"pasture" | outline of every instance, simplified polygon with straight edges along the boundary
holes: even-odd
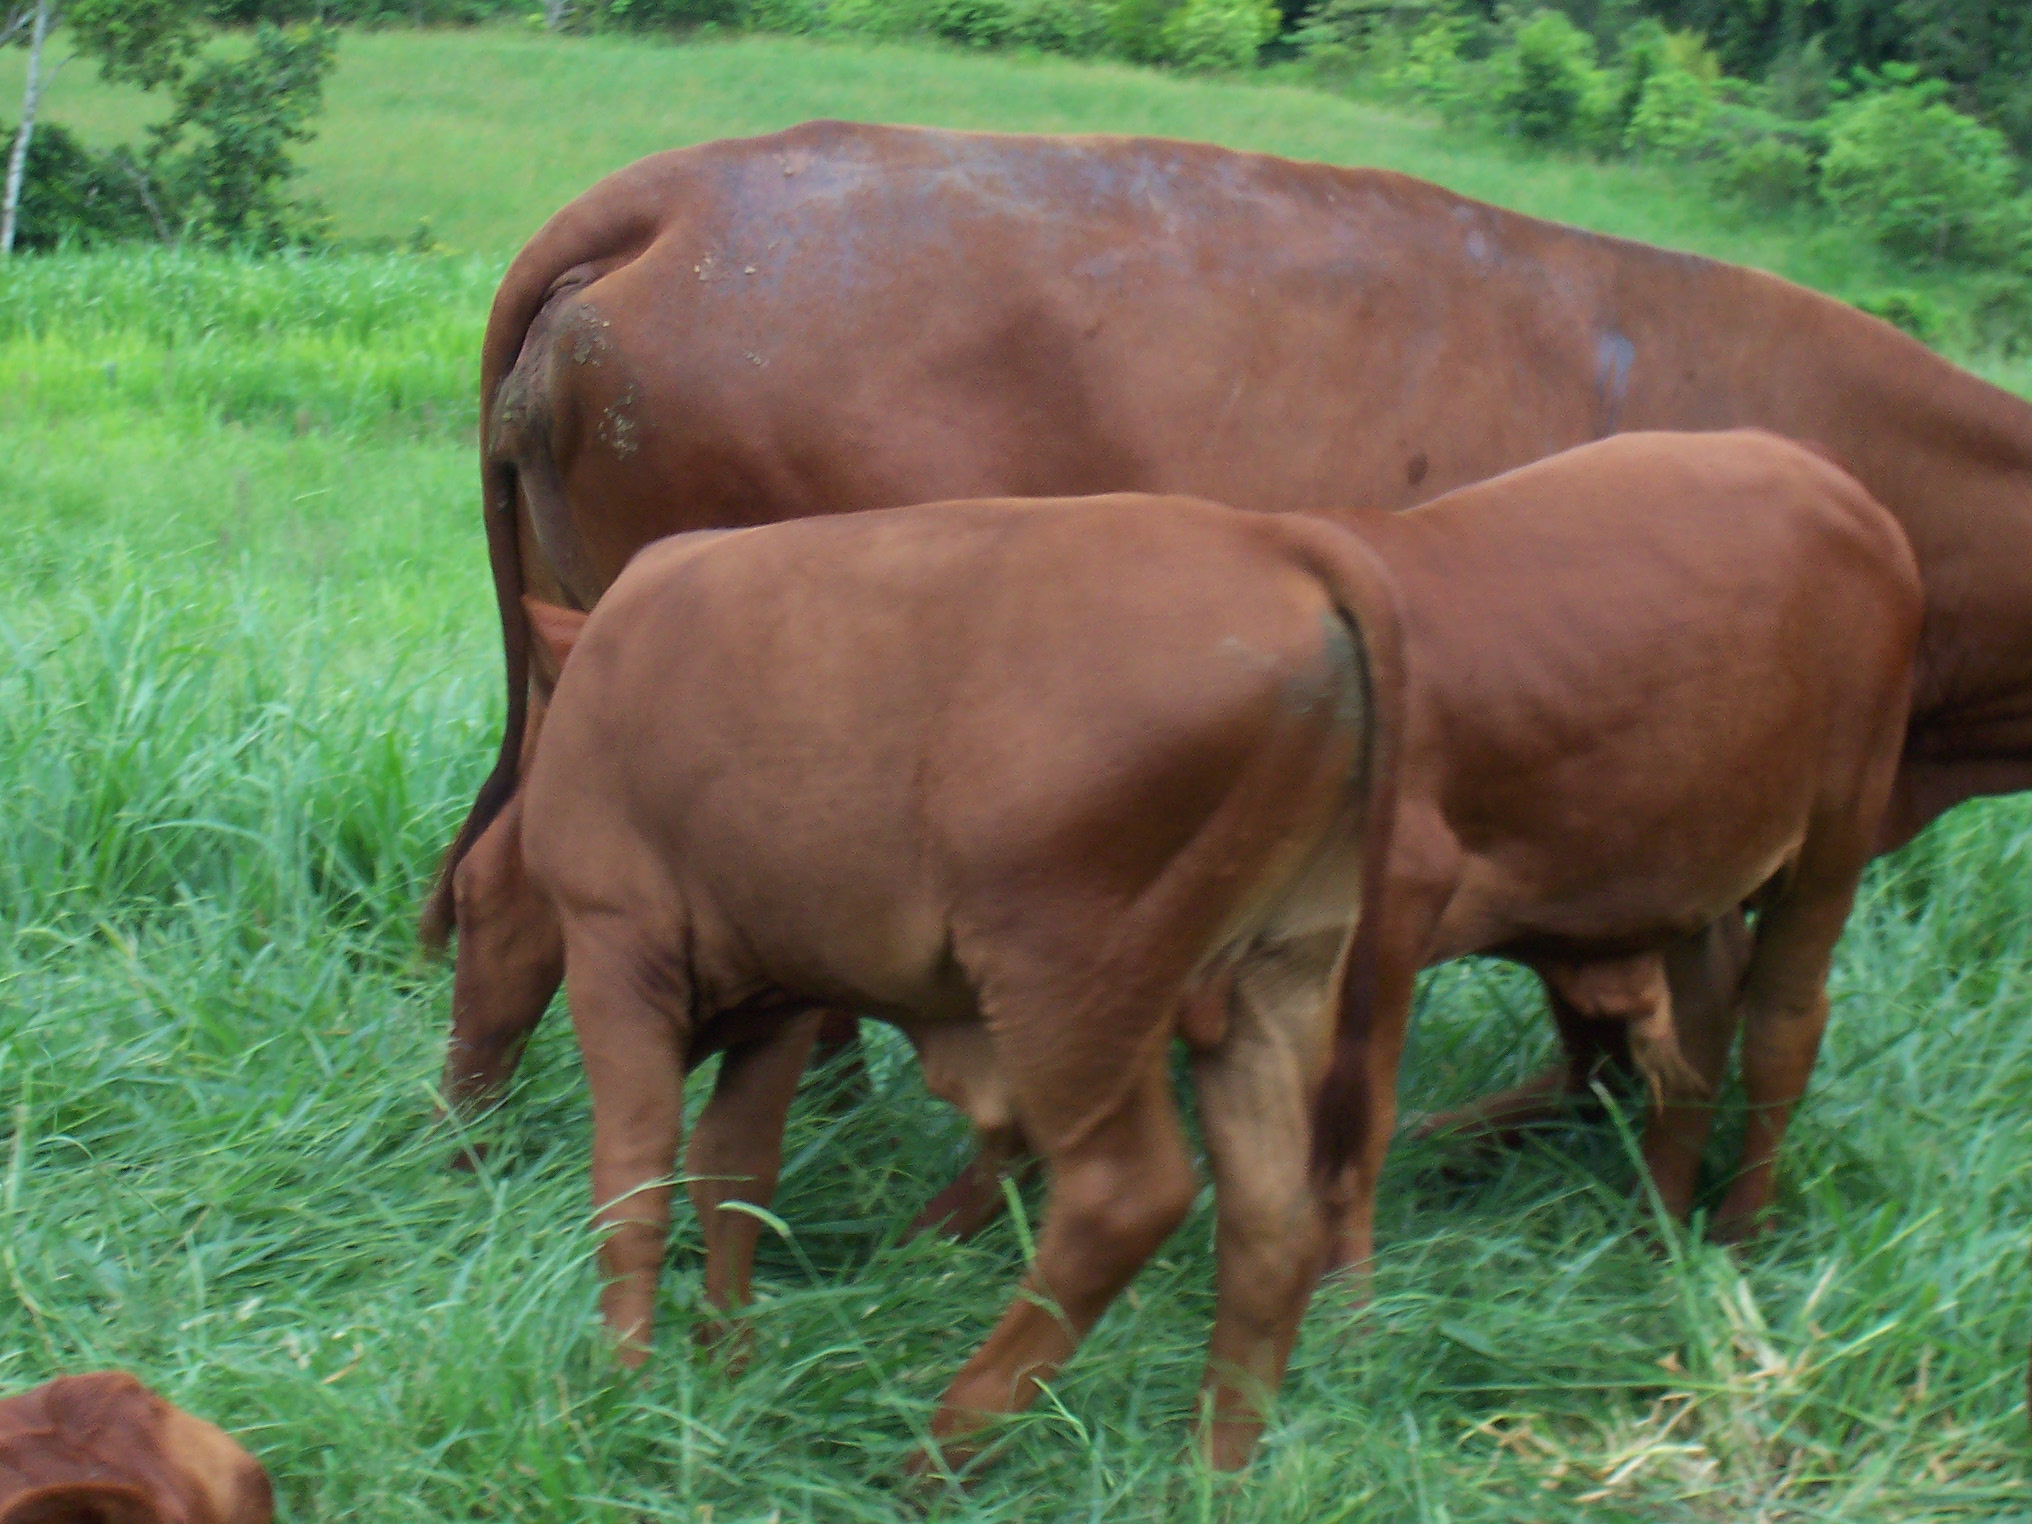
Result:
[[[496,739],[499,655],[474,491],[472,373],[492,284],[521,237],[597,174],[649,149],[826,114],[1014,128],[1158,131],[1413,172],[1528,210],[1762,265],[1844,294],[1914,282],[1813,224],[1735,224],[1659,171],[1507,157],[1407,118],[1291,88],[1167,80],[1117,67],[773,40],[673,45],[483,33],[350,36],[306,181],[347,237],[401,240],[425,216],[454,251],[271,262],[146,251],[16,263],[0,279],[0,876],[0,1389],[85,1366],[121,1365],[239,1434],[272,1471],[287,1520],[1404,1520],[1998,1520],[2032,1515],[2023,1401],[2032,1187],[2032,806],[2013,800],[1963,808],[1874,873],[1837,965],[1830,1039],[1787,1152],[1776,1231],[1735,1255],[1654,1222],[1616,1124],[1550,1129],[1519,1154],[1467,1171],[1458,1152],[1401,1146],[1385,1184],[1375,1300],[1359,1313],[1327,1293],[1309,1318],[1265,1453],[1239,1486],[1180,1460],[1213,1299],[1207,1196],[970,1495],[911,1499],[893,1481],[940,1388],[998,1311],[1024,1259],[1027,1222],[1002,1222],[971,1245],[901,1239],[901,1226],[966,1155],[966,1137],[888,1037],[874,1045],[871,1099],[842,1117],[802,1101],[760,1270],[754,1362],[738,1378],[690,1352],[698,1232],[679,1211],[660,1354],[639,1378],[610,1368],[594,1316],[583,1088],[562,1019],[540,1035],[478,1177],[445,1172],[453,1137],[431,1121],[449,981],[413,955],[412,911]],[[1479,964],[1429,979],[1404,1076],[1408,1108],[1460,1101],[1536,1068],[1550,1035],[1526,980]],[[72,69],[51,109],[88,133],[122,130],[136,106]]]

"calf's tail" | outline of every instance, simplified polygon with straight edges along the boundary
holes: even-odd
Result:
[[[1354,531],[1314,520],[1294,521],[1314,571],[1325,583],[1343,620],[1352,627],[1362,659],[1367,701],[1365,708],[1366,749],[1362,790],[1359,918],[1343,965],[1332,1056],[1314,1111],[1312,1154],[1316,1172],[1335,1175],[1351,1158],[1362,1134],[1358,1122],[1364,1086],[1364,1036],[1375,1020],[1400,780],[1406,681],[1402,622],[1396,583],[1369,545]]]

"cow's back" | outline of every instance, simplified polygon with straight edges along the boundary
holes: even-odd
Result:
[[[1814,303],[1781,283],[1510,214],[1386,171],[1337,169],[1159,139],[1022,137],[815,124],[766,138],[712,144],[647,159],[588,195],[660,208],[654,235],[638,254],[577,291],[545,336],[557,414],[551,433],[574,524],[550,526],[544,549],[599,586],[650,532],[981,496],[1181,491],[1261,511],[1404,506],[1624,426],[1643,411],[1654,309],[1687,317],[1691,288],[1723,272]],[[1736,421],[1718,390],[1708,427]]]

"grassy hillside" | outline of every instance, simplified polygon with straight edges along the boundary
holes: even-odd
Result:
[[[508,254],[552,211],[598,177],[646,153],[716,137],[764,132],[817,116],[1009,131],[1095,131],[1191,137],[1308,160],[1389,167],[1538,215],[1766,267],[1821,288],[1853,294],[1886,283],[1910,284],[1858,241],[1803,214],[1791,223],[1750,225],[1717,210],[1674,169],[1506,153],[1446,134],[1429,121],[1262,79],[1219,83],[1062,59],[970,55],[928,46],[878,46],[759,36],[684,46],[611,37],[557,38],[520,29],[348,34],[317,141],[303,153],[307,189],[332,207],[340,235],[406,238],[425,217],[452,247]],[[146,104],[130,91],[108,89],[79,64],[61,75],[50,96],[50,115],[99,142],[133,135]],[[0,54],[0,104],[19,99],[20,54]]]
[[[1965,809],[1879,871],[1840,958],[1829,1046],[1787,1156],[1779,1230],[1737,1256],[1657,1228],[1633,1199],[1634,1164],[1614,1127],[1564,1127],[1489,1168],[1406,1147],[1385,1180],[1377,1297],[1364,1314],[1327,1297],[1308,1322],[1270,1447],[1240,1487],[1178,1463],[1211,1308],[1210,1203],[1202,1203],[972,1496],[913,1501],[893,1481],[939,1389],[1008,1295],[1024,1251],[1007,1224],[970,1246],[900,1242],[900,1226],[965,1153],[964,1136],[890,1040],[877,1047],[874,1099],[843,1119],[801,1105],[777,1208],[792,1236],[765,1244],[755,1363],[738,1379],[689,1353],[698,1234],[680,1213],[660,1356],[639,1380],[614,1374],[593,1321],[583,1089],[563,1023],[545,1029],[478,1180],[442,1170],[451,1140],[431,1122],[448,981],[413,959],[409,914],[497,734],[498,661],[473,488],[473,358],[492,281],[517,239],[595,174],[654,146],[818,115],[1177,133],[1412,169],[1509,203],[1842,283],[1887,277],[1812,229],[1735,229],[1659,176],[1494,155],[1405,119],[1280,87],[1197,84],[1077,65],[763,40],[685,48],[500,33],[351,36],[311,179],[350,233],[403,235],[425,214],[466,254],[256,262],[154,251],[27,261],[0,272],[0,899],[0,1390],[81,1365],[123,1364],[243,1434],[275,1474],[288,1521],[1230,1520],[1355,1521],[2007,1520],[2032,1515],[2023,1406],[2032,1211],[2032,808],[2010,801]],[[1477,964],[1429,980],[1404,1078],[1408,1107],[1445,1105],[1530,1070],[1548,1040],[1527,982]],[[58,114],[107,132],[132,108],[73,69],[59,81]]]

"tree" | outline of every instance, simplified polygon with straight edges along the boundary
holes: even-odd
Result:
[[[151,89],[178,78],[197,47],[201,17],[198,0],[20,0],[13,14],[0,24],[0,43],[26,32],[29,60],[21,116],[10,151],[4,193],[0,193],[0,257],[13,252],[23,180],[43,94],[59,70],[79,54],[98,59],[103,78]],[[77,51],[46,67],[45,53],[51,33],[61,22],[70,24]]]
[[[174,103],[168,119],[150,131],[148,146],[138,154],[125,148],[99,158],[130,177],[160,237],[167,239],[187,231],[215,241],[278,245],[290,236],[290,218],[302,210],[283,198],[280,188],[292,172],[288,149],[313,135],[308,124],[321,102],[323,81],[335,59],[335,34],[323,27],[280,29],[263,22],[243,55],[199,54],[209,30],[209,0],[0,0],[0,43],[26,30],[30,58],[22,117],[13,141],[0,211],[0,256],[16,246],[23,186],[42,96],[58,69],[79,55],[96,60],[103,79],[169,93]],[[49,36],[59,22],[67,26],[75,51],[52,67],[44,59]]]
[[[0,33],[0,41],[9,41],[27,26],[29,55],[22,116],[9,153],[3,190],[0,194],[0,256],[11,254],[14,246],[22,186],[40,100],[48,81],[41,69],[52,18],[53,0],[36,0],[31,11],[14,15]]]

